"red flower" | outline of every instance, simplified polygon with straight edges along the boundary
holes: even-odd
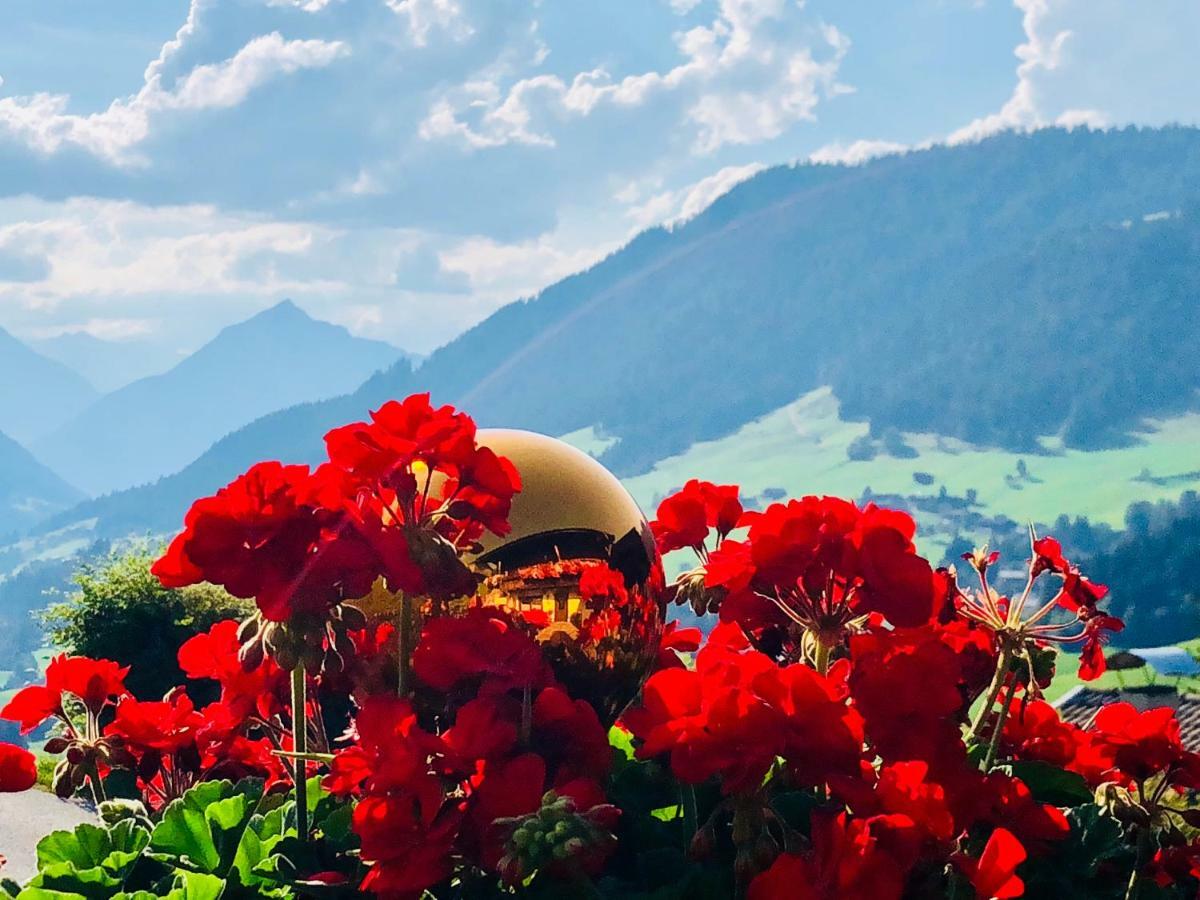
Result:
[[[384,502],[393,522],[410,530],[428,526],[458,548],[476,540],[485,528],[501,536],[509,532],[508,517],[513,496],[521,489],[520,477],[511,462],[476,444],[477,429],[473,419],[449,406],[433,408],[428,394],[417,394],[398,402],[392,400],[371,414],[371,421],[344,426],[327,433],[326,442],[331,462],[359,486],[358,494],[365,492]],[[436,509],[440,513],[435,522],[430,516]]]
[[[1033,572],[1034,577],[1044,571],[1048,571],[1062,575],[1068,574],[1073,568],[1069,561],[1063,556],[1062,548],[1060,542],[1051,537],[1044,537],[1033,541],[1032,549],[1034,553]]]
[[[448,691],[465,682],[482,682],[486,690],[502,692],[513,688],[538,687],[550,684],[551,678],[548,667],[537,644],[520,629],[516,627],[499,611],[486,608],[474,608],[462,617],[435,617],[426,623],[421,639],[413,655],[413,668],[418,678],[434,689]]]
[[[63,694],[67,693],[78,698],[92,715],[98,715],[111,698],[125,695],[124,678],[130,669],[108,660],[94,660],[83,656],[71,657],[60,655],[52,660],[47,669],[45,685],[32,685],[20,690],[0,712],[0,717],[20,723],[22,735],[30,732],[47,719],[56,716],[66,719],[63,709]]]
[[[1098,768],[1091,738],[1087,732],[1061,719],[1058,710],[1044,701],[1037,700],[1026,702],[1016,698],[1013,702],[1003,730],[1003,745],[1008,755],[1015,759],[1038,761],[1077,772],[1093,784],[1098,783],[1101,772]]]
[[[436,778],[428,776],[413,782],[406,788],[366,797],[359,802],[353,812],[353,827],[361,842],[362,860],[373,864],[361,887],[382,896],[397,898],[418,898],[430,887],[449,876],[452,872],[451,853],[458,826],[458,815],[452,810],[444,810],[445,798],[442,786]]]
[[[214,496],[196,501],[185,518],[185,528],[151,570],[166,587],[176,588],[205,581],[221,585],[236,597],[254,598],[265,619],[284,621],[301,611],[318,612],[346,597],[360,597],[369,590],[376,573],[371,566],[346,566],[342,558],[350,548],[348,530],[338,511],[321,504],[318,499],[329,490],[326,473],[311,474],[307,466],[285,466],[275,461],[257,464]]]
[[[25,791],[33,787],[37,780],[37,763],[33,754],[22,748],[11,744],[0,742],[0,793],[13,793]]]
[[[142,701],[132,698],[125,699],[118,707],[113,721],[105,730],[105,734],[119,736],[135,752],[153,751],[164,754],[174,753],[195,744],[198,729],[204,724],[204,717],[196,711],[192,702],[182,688],[176,688],[164,701]]]
[[[1124,627],[1123,621],[1115,617],[1097,613],[1088,615],[1084,620],[1085,633],[1080,662],[1079,676],[1082,681],[1090,681],[1096,679],[1106,671],[1107,664],[1103,649],[1108,640],[1108,632],[1119,633]]]
[[[655,666],[656,670],[685,667],[680,653],[695,653],[699,648],[703,632],[698,628],[679,628],[678,620],[673,620],[665,626],[661,640]]]
[[[829,641],[842,635],[852,620],[870,612],[882,613],[893,626],[916,626],[930,621],[943,591],[930,565],[918,555],[912,542],[916,524],[906,514],[869,505],[864,508],[837,498],[810,496],[743,515],[742,523],[750,525],[746,542],[725,541],[709,558],[705,582],[708,588],[723,588],[728,594],[721,607],[722,621],[738,621],[764,645],[782,644],[785,657],[798,658],[792,635],[794,624]]]
[[[609,744],[607,731],[602,725],[594,708],[584,700],[572,700],[562,688],[552,686],[539,693],[532,708],[533,742],[535,748],[546,762],[556,784],[562,784],[579,777],[602,778],[608,773],[612,759],[612,750]]]
[[[281,711],[288,687],[288,677],[270,658],[266,658],[254,669],[247,671],[239,660],[238,623],[232,620],[225,620],[214,624],[208,632],[193,636],[180,647],[177,656],[180,667],[189,678],[196,679],[206,678],[215,680],[222,686],[221,700],[241,719],[255,711],[265,719]]]
[[[698,783],[719,775],[724,792],[732,793],[755,789],[780,755],[787,759],[796,777],[810,784],[821,783],[836,774],[856,773],[862,745],[862,720],[847,704],[842,669],[827,678],[800,664],[780,670],[765,654],[741,649],[745,639],[733,625],[717,629],[698,656],[695,672],[673,667],[654,674],[644,686],[642,703],[624,714],[624,723],[641,742],[637,756],[645,759],[669,752],[672,770],[683,782]]]
[[[1180,727],[1174,710],[1166,707],[1139,712],[1130,703],[1116,703],[1105,706],[1097,712],[1090,730],[1093,745],[1100,756],[1122,775],[1138,783],[1187,761],[1189,756],[1182,744]]]
[[[805,665],[795,664],[783,669],[772,669],[755,677],[754,689],[778,715],[777,728],[780,732],[780,754],[787,762],[795,779],[801,784],[820,785],[838,775],[857,774],[864,738],[862,716],[846,703],[845,665],[835,666],[827,678]]]
[[[908,867],[888,852],[886,831],[892,826],[903,824],[882,816],[873,820],[850,819],[844,814],[813,813],[812,822],[812,851],[804,856],[785,854],[779,856],[771,867],[751,882],[746,900],[898,900],[902,895]]]
[[[672,772],[683,782],[700,783],[715,775],[721,777],[723,791],[733,793],[757,787],[781,750],[779,713],[750,688],[755,675],[776,669],[772,661],[758,653],[740,665],[727,662],[706,665],[704,650],[699,661],[704,671],[670,669],[654,674],[644,686],[642,705],[626,712],[623,722],[643,743],[638,752],[639,758],[649,758],[670,751]]]
[[[432,761],[443,755],[446,748],[442,741],[418,727],[416,715],[408,700],[390,696],[377,696],[367,700],[355,719],[355,743],[336,754],[324,783],[326,788],[335,794],[346,795],[362,792],[377,793],[403,789],[423,780],[430,770]]]
[[[1004,828],[997,828],[990,837],[978,861],[959,856],[956,860],[970,880],[980,900],[1001,900],[1024,896],[1024,883],[1016,874],[1016,870],[1027,858],[1026,850],[1013,834]]]
[[[936,774],[960,765],[966,754],[960,731],[971,700],[969,672],[972,656],[959,652],[954,643],[943,639],[941,629],[931,628],[900,630],[877,629],[852,637],[850,645],[853,666],[848,683],[856,707],[864,718],[867,737],[885,761],[924,760]]]
[[[651,525],[660,553],[665,554],[679,549],[690,548],[702,551],[711,529],[715,529],[718,541],[722,540],[738,525],[743,513],[736,485],[720,485],[692,479],[680,491],[663,500]]]

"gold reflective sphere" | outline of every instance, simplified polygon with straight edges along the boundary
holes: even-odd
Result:
[[[522,477],[522,490],[514,499],[510,517],[511,533],[502,538],[486,534],[481,551],[470,561],[487,575],[480,591],[486,603],[504,608],[521,617],[539,640],[559,679],[573,696],[591,702],[604,721],[611,724],[639,690],[654,662],[662,632],[665,609],[665,581],[661,562],[646,518],[618,479],[592,457],[560,440],[527,431],[485,428],[478,433],[478,443],[511,460]]]

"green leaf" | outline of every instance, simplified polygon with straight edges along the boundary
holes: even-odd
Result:
[[[87,900],[84,895],[77,893],[48,889],[39,887],[29,886],[22,890],[17,896],[17,900]]]
[[[229,781],[199,783],[183,796],[168,805],[150,840],[151,856],[160,861],[189,871],[224,876],[233,865],[239,845],[260,800],[262,788],[261,782],[247,781],[235,786]]]
[[[608,741],[611,747],[622,757],[627,760],[632,759],[634,755],[633,737],[631,733],[615,726],[608,731]]]
[[[171,895],[178,893],[179,900],[218,900],[225,887],[225,881],[213,875],[181,871],[177,874]]]
[[[39,873],[30,883],[30,888],[104,900],[120,890],[127,876],[149,842],[150,835],[146,828],[132,820],[125,820],[110,828],[85,823],[77,826],[75,830],[54,832],[42,839],[37,846]]]
[[[1035,761],[1017,761],[1006,767],[1012,775],[1025,783],[1036,800],[1056,806],[1070,807],[1092,802],[1093,794],[1082,776],[1043,762]]]
[[[679,804],[672,806],[666,806],[651,810],[651,815],[658,820],[666,822],[672,822],[682,817],[682,808]]]

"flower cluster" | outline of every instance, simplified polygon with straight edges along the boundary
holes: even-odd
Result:
[[[264,623],[245,634],[245,653],[252,661],[265,650],[287,669],[304,662],[309,671],[331,663],[339,670],[354,647],[346,633],[363,624],[352,612],[348,622],[340,604],[366,596],[378,578],[393,592],[443,599],[473,592],[477,577],[459,558],[486,530],[504,535],[513,496],[521,486],[514,466],[477,442],[474,420],[448,406],[435,408],[426,393],[385,404],[366,421],[334,429],[326,437],[329,461],[316,468],[268,462],[257,464],[217,494],[197,501],[186,516],[185,528],[152,569],[166,587],[180,587],[205,581],[223,586],[235,596],[254,599]]]
[[[550,621],[544,612],[455,600],[477,585],[463,558],[487,529],[502,534],[519,477],[508,463],[479,445],[470,419],[418,395],[328,436],[329,462],[315,470],[264,463],[196,507],[156,571],[170,585],[210,578],[257,602],[261,615],[247,623],[221,622],[178,648],[187,683],[158,700],[130,697],[122,665],[66,655],[52,660],[43,683],[21,689],[0,712],[27,733],[54,722],[45,749],[61,756],[54,785],[61,794],[91,793],[116,824],[106,840],[123,848],[84,874],[48,865],[34,885],[96,896],[175,896],[204,855],[205,877],[229,885],[227,896],[433,898],[523,896],[890,900],[912,897],[1189,897],[1200,891],[1200,755],[1186,747],[1173,711],[1111,704],[1084,727],[1069,723],[1043,698],[1059,644],[1081,644],[1081,676],[1100,672],[1103,636],[1121,627],[1100,608],[1107,591],[1086,578],[1051,538],[1032,536],[1024,590],[1009,598],[988,577],[998,558],[986,548],[966,556],[978,585],[963,588],[954,569],[932,567],[915,549],[913,520],[902,512],[825,497],[807,497],[746,512],[735,487],[693,481],[662,503],[651,529],[662,552],[692,551],[698,562],[673,585],[674,601],[711,615],[705,630],[664,627],[655,668],[622,716],[586,700],[555,654],[568,626],[590,652],[609,653],[606,619],[642,602],[613,568],[571,560],[502,573],[523,583],[569,574],[578,581],[579,624]],[[25,790],[37,777],[28,752],[0,743],[0,791]],[[346,601],[379,586],[402,597],[398,618],[371,617]],[[103,803],[124,777],[145,804],[133,813]],[[178,838],[186,876],[162,876]],[[192,805],[206,795],[213,807],[200,816]]]

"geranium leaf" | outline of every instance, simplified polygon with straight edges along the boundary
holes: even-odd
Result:
[[[151,838],[151,849],[155,859],[195,872],[224,876],[233,865],[243,835],[254,813],[261,794],[261,782],[244,782],[235,787],[229,781],[201,783],[167,806]]]
[[[1094,797],[1083,776],[1040,761],[1017,761],[1006,767],[1012,775],[1018,778],[1028,786],[1034,798],[1040,802],[1062,807],[1075,806],[1090,802]]]

